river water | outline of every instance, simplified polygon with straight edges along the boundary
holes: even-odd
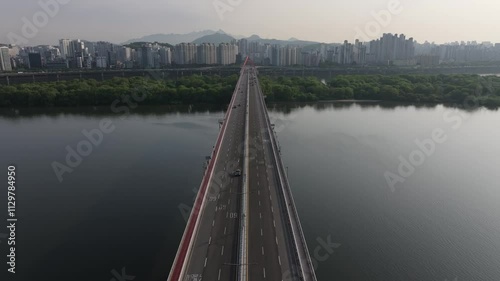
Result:
[[[270,113],[277,132],[302,224],[317,271],[318,280],[356,281],[361,280],[388,281],[418,280],[499,281],[500,275],[500,112],[482,109],[466,111],[442,106],[419,106],[376,104],[344,104],[320,103],[308,105],[283,104],[270,106]],[[1,168],[15,163],[17,170],[16,280],[112,280],[124,274],[135,280],[165,280],[176,252],[185,224],[185,218],[201,180],[205,158],[210,153],[218,132],[218,121],[223,115],[223,108],[201,106],[189,107],[140,107],[128,115],[118,115],[103,108],[16,110],[4,109],[0,110],[0,142]],[[81,131],[96,132],[104,127],[108,130],[87,150],[81,145],[88,139]],[[66,160],[68,152],[79,148],[90,155]],[[7,241],[0,236],[1,255],[6,259]],[[68,169],[57,178],[53,164]],[[1,194],[1,209],[6,209],[6,188]],[[5,224],[7,214],[2,210],[0,218]],[[6,274],[5,262],[0,277]]]

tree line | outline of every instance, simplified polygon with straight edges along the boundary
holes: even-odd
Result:
[[[328,81],[322,81],[314,77],[264,77],[260,79],[263,89],[270,101],[300,101],[337,100],[375,100],[401,102],[426,103],[455,103],[459,105],[473,105],[492,107],[500,107],[500,77],[492,76],[483,77],[478,75],[440,75],[339,75]]]
[[[20,84],[11,86],[0,86],[0,106],[67,106],[110,105],[115,101],[127,96],[138,95],[145,98],[141,103],[146,104],[194,104],[198,103],[219,104],[229,103],[238,79],[237,75],[223,77],[215,75],[209,76],[192,75],[175,80],[161,80],[142,77],[124,78],[114,78],[106,81],[86,80],[79,80]]]
[[[475,105],[496,108],[500,106],[500,77],[493,76],[483,77],[476,75],[339,75],[328,81],[323,81],[315,77],[282,77],[260,76],[260,82],[269,102],[306,102],[324,100],[375,100],[420,103],[454,103],[460,105]],[[0,85],[0,106],[69,106],[108,105],[127,96],[139,93],[144,97],[143,104],[194,104],[198,103],[227,104],[230,100],[238,79],[237,75],[223,77],[216,75],[192,75],[173,80],[152,79],[143,77],[123,78],[115,78],[105,81],[81,80],[20,84],[10,86]]]

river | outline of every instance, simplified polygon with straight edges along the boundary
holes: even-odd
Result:
[[[500,112],[483,109],[466,111],[442,106],[422,106],[379,104],[320,103],[316,104],[279,104],[270,106],[270,113],[277,132],[293,192],[319,280],[428,281],[500,281]],[[185,218],[201,180],[204,164],[218,134],[218,122],[223,116],[222,108],[201,106],[151,107],[140,106],[129,115],[112,114],[106,108],[0,109],[0,153],[3,170],[13,163],[17,168],[17,227],[16,280],[111,280],[124,272],[136,280],[165,280],[176,252],[185,224]],[[79,149],[89,156],[68,157],[69,152]],[[0,236],[2,257],[7,251],[6,241]],[[57,176],[53,166],[66,168]],[[5,196],[1,195],[0,207],[5,210]],[[6,212],[2,211],[1,219],[5,224]],[[93,144],[87,135],[93,136]]]

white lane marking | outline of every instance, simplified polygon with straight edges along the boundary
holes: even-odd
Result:
[[[261,249],[262,251],[262,255],[264,255],[264,249],[262,245]]]
[[[228,218],[228,214],[230,213],[226,212],[226,218]]]
[[[271,194],[269,197],[272,202],[272,199]]]
[[[274,214],[274,210],[272,205],[271,208],[271,210]]]
[[[258,194],[260,197],[260,190],[258,190]]]
[[[204,267],[206,267],[207,263],[207,257],[205,258]]]
[[[278,246],[278,238],[276,236],[276,243]]]
[[[266,271],[264,266],[263,271],[263,275],[265,279],[266,277]]]
[[[261,201],[259,201],[259,206],[261,206]]]
[[[257,177],[259,177],[259,173],[257,173]]]
[[[263,236],[263,229],[261,227],[261,236]]]
[[[218,276],[218,280],[220,280],[221,273],[221,269],[219,269]]]
[[[259,180],[257,183],[258,187],[260,184]]]
[[[211,243],[212,237],[210,236],[208,244],[210,245]]]
[[[228,199],[228,205],[230,205],[231,199]]]
[[[273,222],[274,227],[276,227],[276,224],[274,219]]]
[[[218,199],[220,199],[220,194],[218,194]]]
[[[260,212],[260,219],[262,219],[262,214]]]
[[[278,256],[278,260],[281,267],[281,264],[282,266],[280,256]]]
[[[221,251],[221,256],[223,256],[224,252],[224,246],[223,244]]]
[[[215,220],[213,220],[212,226],[214,226],[215,222]]]
[[[225,226],[224,230],[224,234],[226,234],[226,230],[227,228]]]

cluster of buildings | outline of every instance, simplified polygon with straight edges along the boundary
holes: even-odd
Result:
[[[246,39],[242,39],[237,42],[242,57],[248,57],[255,63],[261,65],[286,66],[302,65],[309,66],[317,66],[320,62],[321,58],[316,50],[310,50],[306,51],[299,47],[291,45],[265,44],[256,41],[250,42]]]
[[[58,46],[47,45],[32,47],[5,46],[1,48],[0,61],[0,71],[11,71],[16,68],[37,69],[63,69],[67,68],[76,69],[143,68],[148,69],[165,67],[173,64],[184,65],[194,65],[198,64],[209,65],[228,65],[236,63],[239,53],[237,44],[204,44],[198,45],[190,43],[177,45],[171,48],[166,44],[151,43],[136,45],[132,47],[119,45],[107,42],[93,42],[82,40],[61,39]]]
[[[192,65],[196,64],[203,65],[231,65],[241,61],[241,54],[239,57],[239,52],[238,45],[233,43],[222,43],[217,45],[208,43],[199,44],[189,43],[183,43],[175,46],[174,49],[174,56],[173,60],[176,64],[183,65]]]
[[[227,43],[216,44],[206,43],[200,44],[184,43],[174,46],[156,43],[137,43],[126,46],[101,41],[93,42],[82,40],[61,39],[58,46],[38,46],[34,47],[0,46],[0,71],[12,71],[19,68],[30,69],[96,69],[137,68],[150,69],[167,67],[171,65],[229,65],[241,63],[247,56],[258,65],[283,66],[318,66],[323,63],[333,65],[423,65],[430,66],[445,63],[466,63],[500,61],[500,44],[467,42],[438,45],[433,43],[418,44],[413,38],[408,38],[403,34],[384,34],[381,38],[368,42],[356,41],[352,43],[345,41],[341,44],[316,44],[308,46],[292,44],[295,42],[284,42],[280,44],[272,44],[262,41],[243,39]]]
[[[374,40],[369,43],[369,54],[367,60],[369,63],[380,64],[396,64],[394,65],[403,64],[411,64],[415,56],[415,42],[413,38],[406,39],[406,37],[403,33],[398,36],[398,34],[384,34],[380,39]]]
[[[490,42],[485,42],[479,43],[475,41],[470,42],[456,42],[447,44],[439,45],[432,43],[426,42],[417,46],[416,55],[417,60],[423,60],[421,63],[436,65],[444,63],[464,63],[487,62],[496,62],[500,61],[500,43],[494,44]]]
[[[317,66],[323,63],[342,65],[390,64],[397,64],[399,63],[408,64],[410,60],[414,59],[415,53],[415,43],[412,38],[406,39],[405,35],[400,35],[384,34],[382,38],[366,43],[357,40],[353,43],[349,43],[346,39],[343,44],[318,44],[314,46],[304,47],[272,45],[255,42],[251,42],[247,48],[241,45],[240,50],[248,50],[247,55],[256,62],[264,65],[285,66],[299,65],[310,66]],[[242,39],[239,44],[247,45]]]

